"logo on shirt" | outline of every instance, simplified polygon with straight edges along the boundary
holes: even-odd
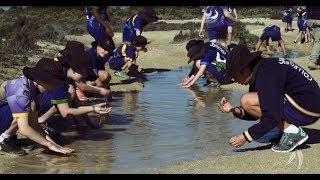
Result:
[[[279,64],[282,64],[290,66],[294,69],[299,71],[307,80],[312,81],[313,79],[309,73],[308,73],[303,69],[299,66],[297,65],[293,62],[289,60],[287,60],[283,58],[279,58]]]
[[[223,69],[226,69],[226,60],[223,56],[222,57],[218,51],[216,57],[215,61],[211,62],[211,64],[213,64],[216,68],[218,72],[220,72],[222,68]]]
[[[209,9],[207,9],[206,16],[207,21],[208,23],[212,23],[216,21],[218,18],[219,14],[214,8],[214,13],[211,8]],[[209,10],[209,14],[208,12]]]

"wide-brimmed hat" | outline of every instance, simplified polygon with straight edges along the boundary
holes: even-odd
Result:
[[[192,47],[196,45],[199,45],[205,42],[202,40],[192,39],[191,41],[190,39],[186,45],[187,52],[191,47]]]
[[[114,49],[113,50],[112,43],[109,39],[104,38],[106,39],[104,39],[100,40],[97,45],[101,47],[103,49],[109,52],[110,53],[112,53]]]
[[[140,35],[138,37],[137,35],[131,43],[132,44],[136,45],[140,45],[144,46],[142,48],[142,50],[146,52],[147,50],[147,48],[145,46],[150,43],[152,42],[150,40],[148,43],[147,38],[143,37],[145,36]]]
[[[93,81],[97,79],[98,79],[98,77],[93,70],[93,57],[87,52],[85,50],[84,44],[80,42],[76,41],[68,41],[65,49],[60,51],[59,51],[62,55],[63,56],[58,59],[63,59],[66,65],[82,75],[86,76],[88,80]]]
[[[52,86],[55,86],[68,83],[68,80],[63,71],[63,67],[60,63],[49,58],[43,58],[39,60],[35,66],[36,67],[24,67],[22,71],[23,71],[23,73],[27,78],[39,83],[43,83],[48,84]]]
[[[204,43],[196,43],[191,47],[187,47],[189,48],[187,56],[189,57],[188,64],[194,60],[201,58],[204,53],[206,48],[206,44]]]
[[[232,49],[227,56],[226,67],[226,71],[227,71],[224,77],[224,81],[227,82],[231,80],[235,75],[239,73],[246,67],[257,57],[261,55],[262,51],[254,52],[251,53],[247,47],[243,44],[239,44],[232,48]]]
[[[148,7],[146,8],[145,8],[138,13],[147,23],[150,23],[158,21],[159,18],[156,15],[156,13],[154,9],[149,7]]]

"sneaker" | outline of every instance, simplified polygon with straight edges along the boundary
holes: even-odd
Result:
[[[295,134],[296,133],[284,133],[281,139],[280,140],[279,144],[273,145],[271,149],[272,151],[277,152],[290,152],[294,150],[297,146],[302,144],[308,139],[308,135],[305,133],[301,127],[299,127],[299,132]]]
[[[295,39],[294,41],[293,41],[295,45],[297,43]]]
[[[3,153],[13,155],[23,155],[27,154],[25,150],[21,149],[20,147],[16,145],[14,141],[12,141],[12,138],[7,138],[3,140],[0,144],[0,153]]]
[[[82,101],[87,101],[90,99],[87,97],[86,96],[81,89],[77,87],[76,90],[76,94],[79,100]]]
[[[26,151],[29,151],[33,149],[33,145],[31,144],[27,144],[29,143],[24,142],[20,139],[17,138],[17,135],[14,135],[10,137],[11,141],[13,141],[17,146]]]
[[[58,131],[51,127],[49,127],[47,123],[40,123],[40,125],[45,133],[51,137],[57,137],[61,136],[61,132]]]
[[[123,70],[116,70],[115,72],[115,76],[116,75],[120,77],[125,78],[127,79],[131,77]]]

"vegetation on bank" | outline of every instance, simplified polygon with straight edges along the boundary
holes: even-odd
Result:
[[[26,65],[32,65],[35,63],[29,61],[28,57],[35,55],[44,56],[49,55],[44,53],[36,43],[40,40],[51,42],[57,44],[65,44],[66,40],[65,35],[79,35],[86,34],[86,18],[84,6],[56,6],[44,7],[38,6],[34,7],[30,7],[13,7],[7,11],[0,10],[0,70],[0,79],[5,79],[12,78],[13,74],[7,73],[13,69],[19,69]],[[202,15],[201,6],[155,6],[159,19],[200,19]],[[123,25],[127,18],[139,12],[143,7],[136,6],[123,9],[121,8],[110,8],[111,24],[115,32],[121,32]],[[275,18],[276,16],[281,17],[281,6],[277,7],[254,7],[252,8],[236,7],[240,18],[245,17],[269,17]],[[199,23],[170,24],[163,22],[159,22],[147,26],[143,31],[168,30],[189,30],[195,33],[201,27]],[[237,36],[237,29],[234,31]],[[245,29],[244,26],[239,28]],[[188,36],[183,39],[187,40]]]

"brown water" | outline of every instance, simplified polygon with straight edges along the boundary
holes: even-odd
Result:
[[[113,108],[112,113],[102,128],[88,131],[82,134],[73,131],[64,133],[64,140],[66,145],[74,148],[78,151],[72,156],[60,156],[46,151],[36,150],[28,155],[20,157],[14,157],[5,162],[1,162],[2,167],[8,167],[3,173],[79,173],[90,174],[94,173],[113,174],[148,173],[148,169],[161,166],[179,163],[181,161],[199,159],[209,156],[226,155],[242,151],[236,151],[228,145],[228,141],[231,136],[241,133],[254,123],[235,119],[232,114],[223,114],[218,109],[216,103],[224,96],[238,106],[239,99],[243,91],[229,91],[212,87],[203,87],[204,79],[199,79],[198,86],[190,90],[181,88],[177,83],[190,72],[188,68],[180,68],[180,69],[148,75],[150,81],[146,82],[143,91],[119,94],[115,95],[117,100],[111,104]],[[242,150],[258,146],[257,142],[248,144]]]

